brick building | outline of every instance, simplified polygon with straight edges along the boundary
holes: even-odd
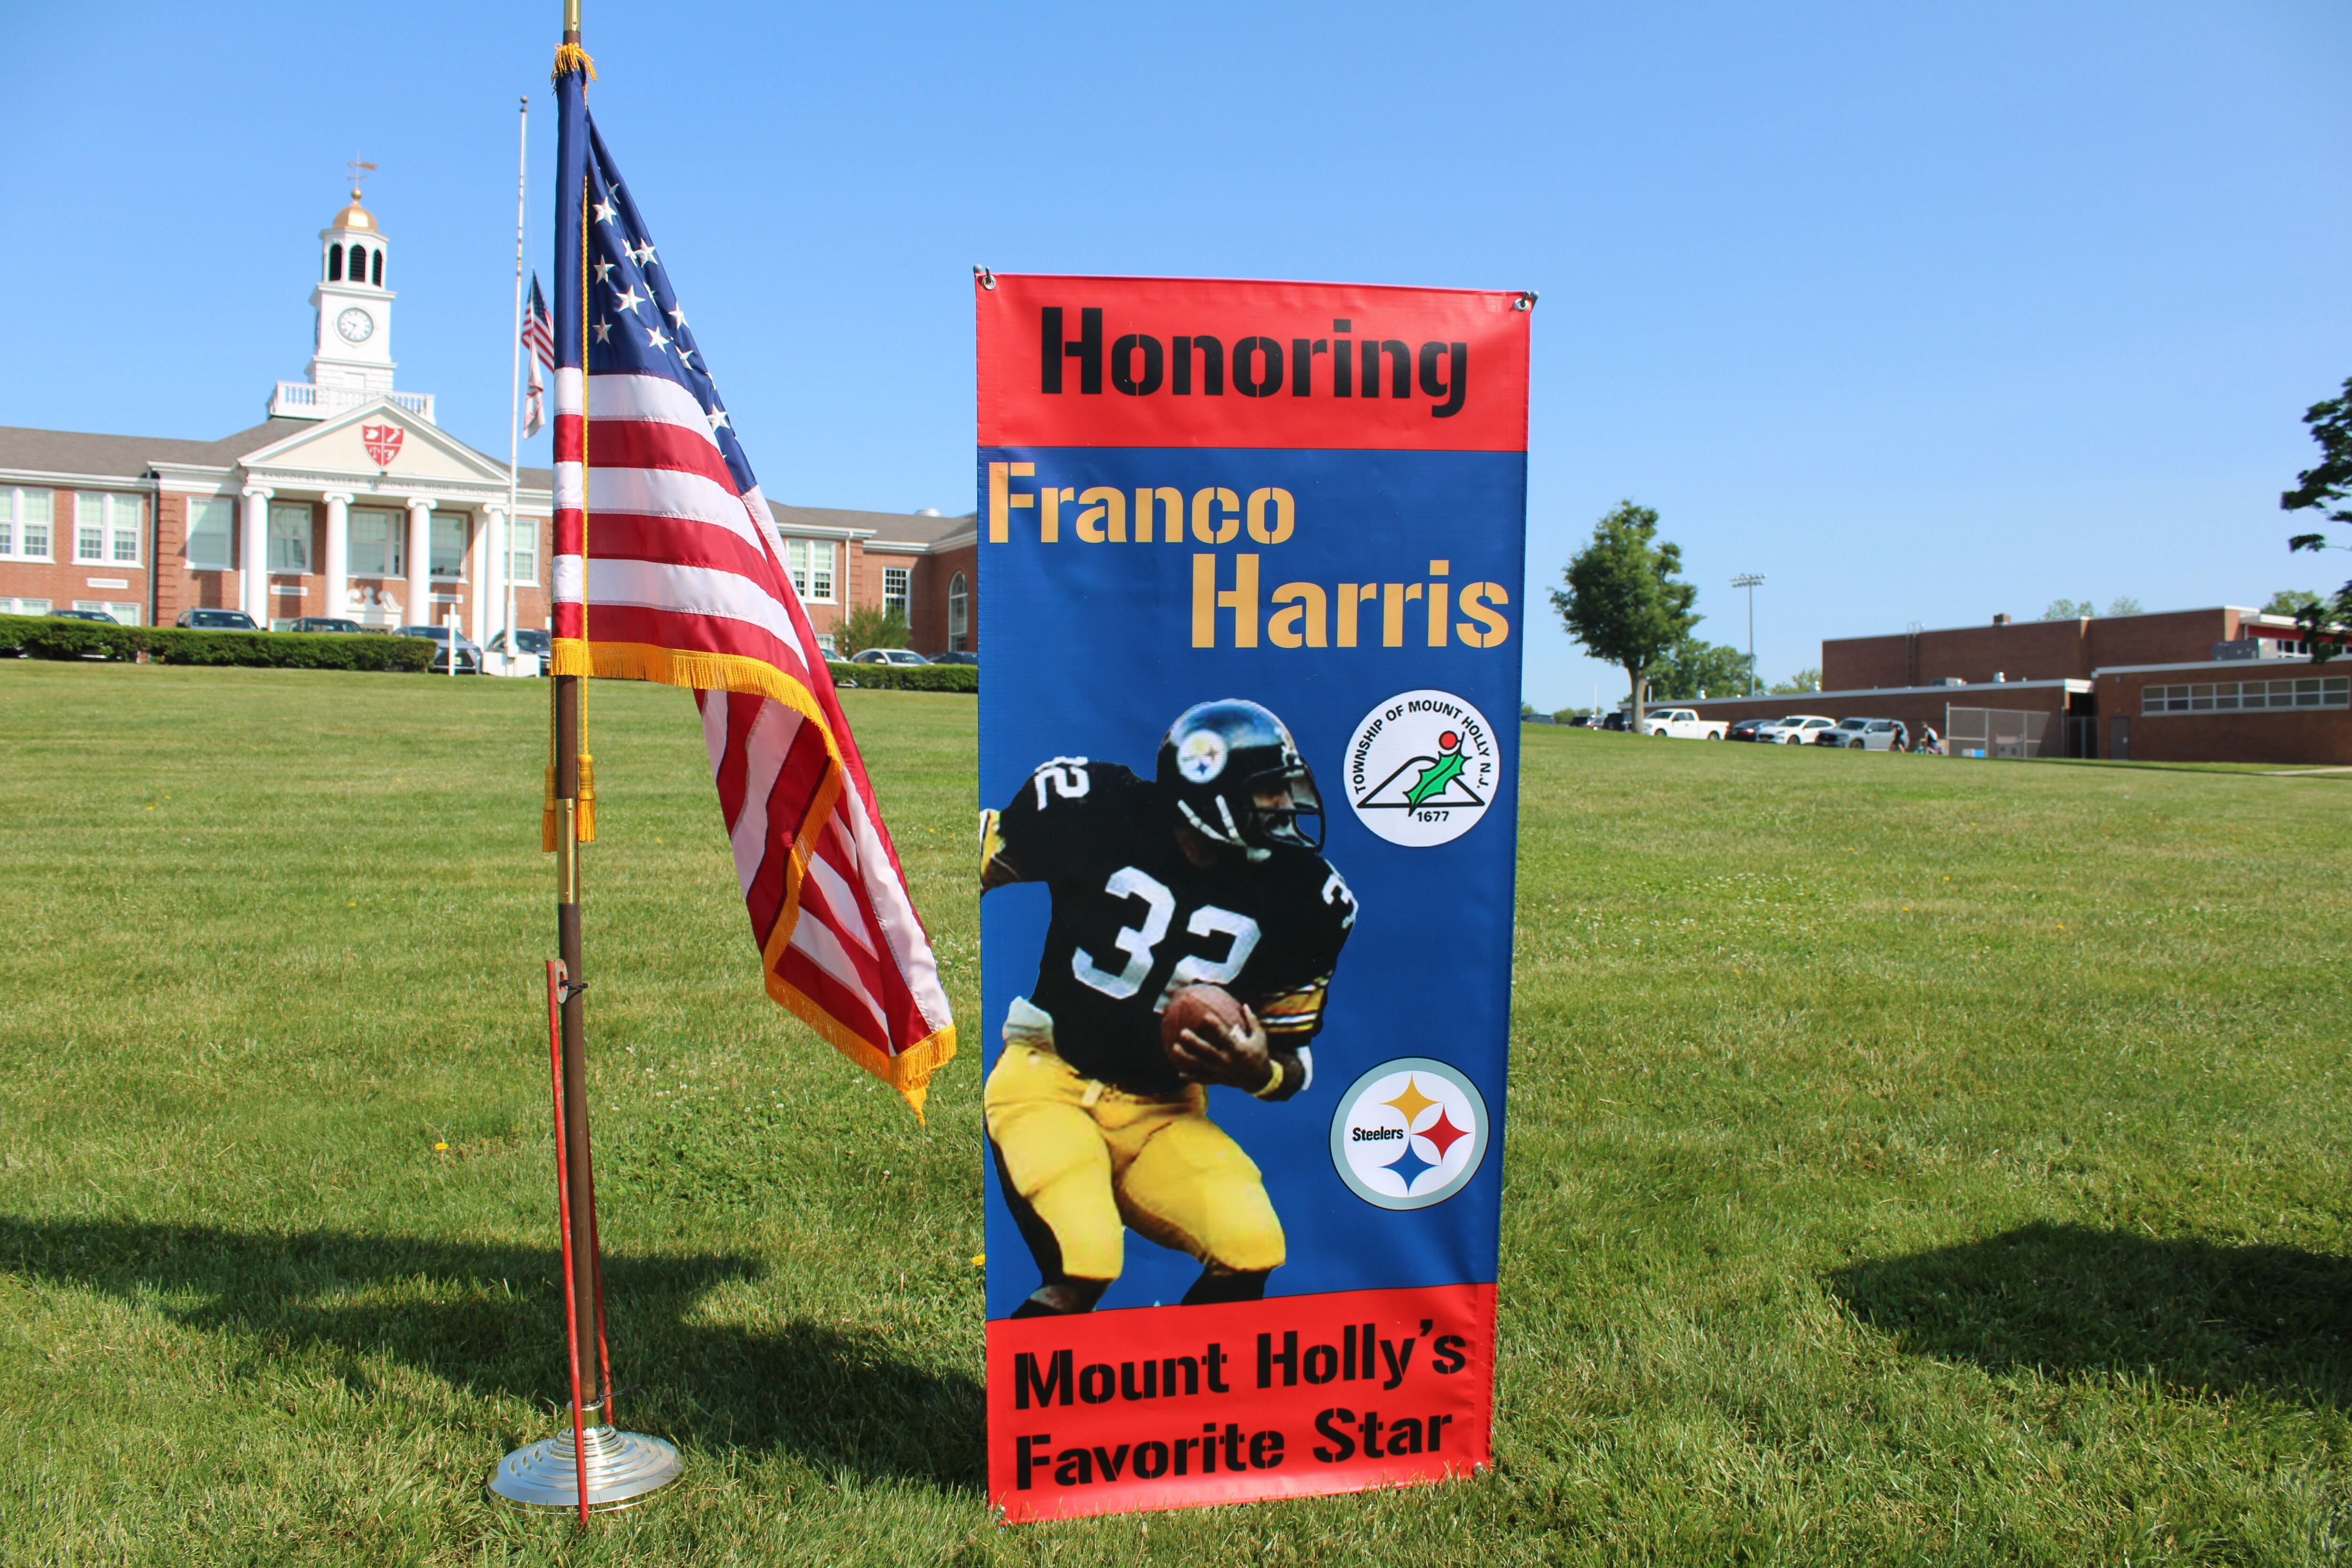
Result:
[[[509,595],[517,627],[546,627],[552,474],[542,468],[509,469],[436,426],[433,395],[395,387],[388,240],[357,193],[320,233],[309,378],[276,384],[262,423],[218,440],[153,437],[0,426],[0,613],[95,610],[129,624],[171,624],[192,607],[242,608],[259,625],[282,627],[299,616],[335,616],[374,628],[457,619],[473,639],[486,643],[506,622]],[[979,647],[973,520],[772,505],[781,550],[822,640],[857,605],[900,602],[924,652]]]
[[[1914,731],[1930,725],[1961,751],[2007,755],[2329,764],[2352,764],[2352,661],[2314,667],[2294,621],[2231,605],[2179,612],[2021,623],[1997,616],[1990,625],[1823,641],[1821,690],[1802,695],[1705,700],[1691,704],[1711,718],[1771,717],[1795,712],[1898,719]]]

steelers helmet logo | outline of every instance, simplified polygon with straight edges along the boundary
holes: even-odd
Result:
[[[1489,1142],[1491,1124],[1482,1095],[1470,1079],[1453,1065],[1424,1057],[1391,1059],[1364,1072],[1340,1097],[1329,1134],[1334,1168],[1349,1189],[1369,1205],[1392,1210],[1416,1210],[1444,1202],[1465,1187],[1480,1167]]]
[[[1210,730],[1197,730],[1186,735],[1179,749],[1176,761],[1179,772],[1188,782],[1198,784],[1212,782],[1224,770],[1229,753],[1228,744],[1221,734]]]
[[[1398,694],[1368,712],[1351,738],[1342,776],[1358,819],[1384,840],[1410,847],[1428,847],[1447,843],[1469,831],[1486,813],[1499,781],[1499,755],[1494,729],[1475,707],[1451,692],[1423,689]]]

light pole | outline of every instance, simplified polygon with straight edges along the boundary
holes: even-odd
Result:
[[[1748,618],[1748,694],[1751,698],[1755,693],[1755,686],[1753,589],[1766,581],[1764,574],[1741,574],[1731,579],[1731,586],[1747,590]]]

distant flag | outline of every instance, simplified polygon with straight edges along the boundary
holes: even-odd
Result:
[[[782,562],[782,541],[651,237],[586,111],[583,65],[559,58],[560,146],[554,346],[555,445],[554,673],[654,680],[697,689],[714,778],[770,995],[921,1110],[929,1075],[955,1053],[955,1031],[932,954],[814,634]]]
[[[526,437],[535,436],[545,425],[542,369],[551,374],[554,367],[554,344],[552,322],[538,280],[533,273],[520,338],[530,355],[523,433]]]

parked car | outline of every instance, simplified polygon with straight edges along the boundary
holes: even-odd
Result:
[[[1587,714],[1578,714],[1562,721],[1567,727],[1586,728],[1597,728],[1597,721],[1593,715]]]
[[[1754,742],[1759,739],[1759,731],[1770,721],[1756,718],[1737,721],[1730,727],[1726,738],[1732,741]]]
[[[285,629],[295,632],[326,634],[358,634],[362,629],[357,622],[345,618],[320,616],[306,616],[292,620]]]
[[[394,635],[433,641],[441,646],[431,667],[434,671],[446,673],[450,671],[450,628],[445,626],[412,625],[396,627]],[[482,648],[461,634],[457,635],[455,673],[478,675],[481,671]]]
[[[105,612],[70,608],[50,610],[47,613],[47,618],[60,618],[112,624],[115,618]]]
[[[1792,715],[1768,721],[1759,730],[1758,740],[1768,743],[1787,744],[1807,744],[1822,732],[1834,727],[1835,721],[1824,715]]]
[[[1856,717],[1840,721],[1836,726],[1821,733],[1814,743],[1849,749],[1899,752],[1907,750],[1907,732],[1905,725],[1899,721]]]
[[[250,616],[240,610],[211,608],[193,608],[182,612],[175,624],[181,628],[226,630],[257,631],[261,629]]]
[[[929,662],[938,665],[952,665],[976,667],[980,664],[980,657],[977,653],[966,651],[948,651],[929,658]]]
[[[1687,708],[1669,707],[1651,710],[1644,714],[1642,726],[1643,733],[1651,737],[1717,740],[1724,739],[1729,725],[1723,720],[1703,720],[1695,710]]]
[[[871,647],[858,651],[848,662],[862,664],[902,666],[922,666],[934,662],[912,649]]]
[[[1627,731],[1630,728],[1629,715],[1626,710],[1614,710],[1604,717],[1598,727],[1602,730],[1615,731]]]
[[[543,676],[550,673],[551,656],[551,635],[544,629],[519,628],[513,632],[510,645],[508,632],[502,630],[493,636],[486,649],[486,666],[491,673],[527,677]]]

